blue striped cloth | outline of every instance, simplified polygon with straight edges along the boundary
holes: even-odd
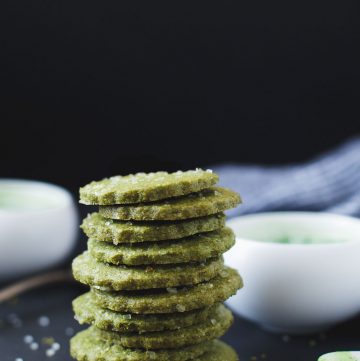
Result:
[[[211,168],[220,175],[220,184],[237,191],[242,195],[244,204],[234,210],[229,211],[228,216],[251,213],[271,211],[292,210],[325,211],[356,216],[360,216],[360,137],[356,137],[335,149],[315,158],[309,162],[304,164],[273,167],[267,167],[254,165],[249,166],[234,164],[226,164],[214,166]]]

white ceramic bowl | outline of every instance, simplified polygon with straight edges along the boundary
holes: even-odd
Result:
[[[255,322],[267,329],[275,332],[292,333],[308,333],[326,329],[339,322],[347,319],[360,312],[360,220],[354,218],[326,213],[284,212],[280,213],[268,213],[245,216],[230,220],[228,224],[235,232],[237,239],[235,247],[225,254],[226,263],[239,271],[244,280],[245,287],[227,302],[237,314]],[[320,241],[316,244],[284,244],[271,241],[287,237],[298,241],[311,239]]]
[[[328,353],[321,356],[318,360],[319,361],[360,361],[360,352],[358,351],[342,351],[338,352]]]
[[[78,220],[77,211],[70,193],[61,187],[46,183],[34,181],[11,179],[1,179],[0,184],[0,281],[6,280],[37,271],[56,264],[63,260],[71,251],[74,245],[78,227]]]

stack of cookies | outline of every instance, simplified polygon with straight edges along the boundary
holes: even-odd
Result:
[[[209,170],[198,169],[193,171],[169,173],[161,172],[114,177],[91,183],[80,189],[81,204],[99,205],[99,212],[88,215],[81,226],[88,238],[88,250],[73,260],[73,274],[77,280],[91,287],[90,291],[74,300],[73,305],[76,318],[81,324],[91,324],[90,328],[77,334],[71,341],[71,355],[79,361],[141,361],[145,360],[172,361],[200,360],[205,361],[238,361],[236,353],[231,347],[218,340],[231,326],[233,320],[232,313],[221,303],[242,288],[242,280],[235,270],[224,266],[222,254],[234,245],[235,239],[233,231],[226,227],[224,211],[239,204],[241,200],[238,194],[215,185],[218,181],[218,176]]]

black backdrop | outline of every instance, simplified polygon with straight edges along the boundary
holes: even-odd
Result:
[[[360,73],[360,22],[357,2],[338,1],[315,2],[308,6],[299,1],[280,5],[268,1],[236,2],[224,1],[155,3],[150,1],[38,1],[12,0],[0,2],[0,46],[1,136],[0,140],[1,176],[43,179],[60,183],[74,190],[90,180],[112,174],[144,170],[189,168],[224,161],[258,162],[267,164],[300,161],[336,144],[360,131],[359,89]]]

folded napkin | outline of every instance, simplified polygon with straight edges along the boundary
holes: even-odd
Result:
[[[356,216],[360,216],[360,137],[356,137],[335,149],[313,159],[305,164],[270,167],[253,165],[249,166],[236,164],[225,164],[213,166],[212,169],[220,175],[221,185],[234,189],[242,195],[244,204],[229,212],[229,217],[241,214],[270,211],[292,210],[325,211]]]

